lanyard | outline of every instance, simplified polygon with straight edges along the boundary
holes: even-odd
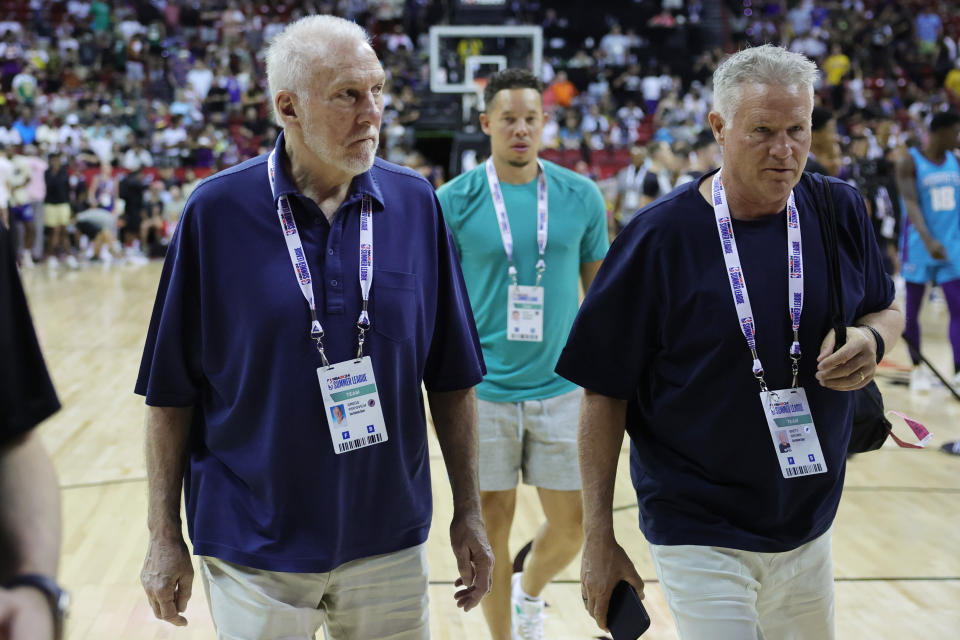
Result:
[[[509,274],[514,285],[518,285],[517,272],[513,262],[513,238],[502,192],[492,157],[486,161],[486,173],[495,211],[498,219],[500,233],[509,264]],[[539,253],[539,259],[536,265],[537,276],[535,287],[539,285],[546,267],[544,256],[547,244],[548,226],[548,209],[547,186],[545,172],[542,164],[538,158],[537,162],[539,168],[537,194],[537,241]]]
[[[317,316],[311,275],[288,196],[284,195],[277,198],[275,173],[277,168],[276,150],[268,156],[268,172],[272,195],[278,201],[277,211],[292,265],[302,293],[307,302],[311,315],[310,337],[315,341],[324,366],[329,366],[329,362],[325,354],[323,342],[324,330]],[[373,222],[371,201],[369,195],[362,195],[360,226],[359,272],[362,300],[362,308],[357,324],[359,334],[358,342],[357,359],[361,358],[366,334],[371,325],[368,310],[369,297],[373,276]]]
[[[767,391],[763,368],[757,352],[754,318],[732,225],[729,209],[719,170],[714,176],[712,184],[713,205],[731,290],[742,330],[753,358],[753,373],[759,382],[763,391]],[[788,302],[794,339],[788,354],[792,362],[793,388],[797,388],[801,350],[799,342],[800,319],[802,314],[804,290],[804,278],[800,221],[792,190],[787,202],[787,240],[789,297]]]

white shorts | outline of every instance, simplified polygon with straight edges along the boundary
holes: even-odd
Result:
[[[501,403],[478,400],[479,466],[479,482],[482,491],[505,491],[517,487],[519,471],[523,472],[523,482],[537,487],[560,491],[579,491],[581,486],[577,454],[577,432],[580,402],[583,395],[582,390],[578,389],[552,398],[512,403]]]
[[[831,529],[820,537],[791,551],[779,553],[760,553],[727,548],[686,545],[668,546],[650,544],[657,573],[681,640],[834,640],[834,591]]]
[[[219,640],[312,640],[322,626],[327,640],[429,640],[428,573],[425,545],[419,545],[402,551],[355,560],[324,573],[291,573],[259,570],[201,555],[200,572]]]

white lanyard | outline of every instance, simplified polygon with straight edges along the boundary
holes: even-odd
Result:
[[[288,196],[284,195],[277,199],[275,174],[277,167],[276,151],[272,150],[268,158],[268,172],[272,195],[278,202],[277,212],[284,235],[292,265],[302,293],[308,304],[311,315],[311,337],[316,343],[324,366],[329,366],[323,344],[324,331],[317,315],[311,275]],[[369,195],[362,195],[360,226],[359,275],[362,299],[362,308],[357,324],[359,333],[357,358],[361,358],[366,331],[370,328],[368,309],[369,296],[373,277],[373,222],[371,201]]]
[[[508,259],[509,274],[514,285],[518,283],[517,272],[513,262],[513,238],[502,192],[492,157],[486,161],[486,172],[493,203],[499,223],[499,228],[504,248]],[[536,265],[537,275],[535,286],[539,286],[546,265],[544,259],[548,233],[548,209],[547,186],[545,172],[542,164],[538,158],[537,162],[539,168],[537,194],[537,241],[539,253],[539,259]]]
[[[753,356],[753,373],[760,383],[762,390],[767,390],[764,378],[764,371],[757,352],[754,318],[732,225],[729,209],[719,171],[713,176],[712,189],[714,210],[728,277],[742,331]],[[789,296],[788,302],[794,339],[789,351],[792,362],[793,385],[796,389],[801,355],[799,340],[799,328],[803,305],[804,287],[804,273],[802,259],[802,246],[800,222],[792,190],[787,201],[787,239]]]

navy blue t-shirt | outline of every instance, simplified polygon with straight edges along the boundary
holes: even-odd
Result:
[[[805,283],[801,328],[800,386],[805,387],[829,472],[786,480],[782,476],[752,372],[752,358],[738,323],[712,207],[703,199],[694,180],[641,211],[615,241],[587,295],[556,369],[561,375],[594,392],[629,401],[626,427],[632,441],[631,472],[640,508],[640,526],[650,543],[719,546],[762,552],[788,551],[824,533],[832,523],[841,495],[852,416],[851,394],[825,389],[815,379],[817,354],[830,327],[825,255],[813,196],[804,181],[794,190],[801,221]],[[771,390],[791,386],[789,349],[793,339],[788,307],[787,252],[785,213],[752,221],[732,221],[754,314],[758,349]],[[883,270],[880,254],[860,196],[852,187],[833,179],[832,189],[837,206],[840,259],[847,324],[867,313],[886,309],[894,299],[894,286]]]
[[[278,194],[289,193],[308,261],[330,363],[354,358],[361,301],[359,278],[359,217],[362,194],[373,197],[374,271],[370,304],[372,326],[363,353],[371,356],[388,434],[386,443],[334,455],[316,370],[323,363],[310,335],[310,313],[291,265],[268,180],[266,155],[206,179],[191,195],[167,254],[136,388],[150,406],[196,406],[185,479],[186,511],[194,552],[261,569],[297,572],[324,572],[353,559],[400,550],[426,541],[433,508],[421,380],[432,391],[449,391],[476,386],[485,371],[459,263],[432,188],[418,173],[377,159],[372,169],[354,179],[348,196],[330,225],[315,203],[298,193],[280,161],[277,174]],[[282,134],[276,148],[282,158]]]

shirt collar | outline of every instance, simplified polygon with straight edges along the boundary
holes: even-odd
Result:
[[[355,177],[352,182],[347,196],[344,200],[344,204],[359,202],[363,195],[369,195],[383,209],[385,204],[381,189],[371,169]],[[277,156],[276,185],[277,191],[275,200],[284,195],[302,195],[287,172],[283,160],[286,156],[283,131],[281,131],[275,144],[275,149]]]

